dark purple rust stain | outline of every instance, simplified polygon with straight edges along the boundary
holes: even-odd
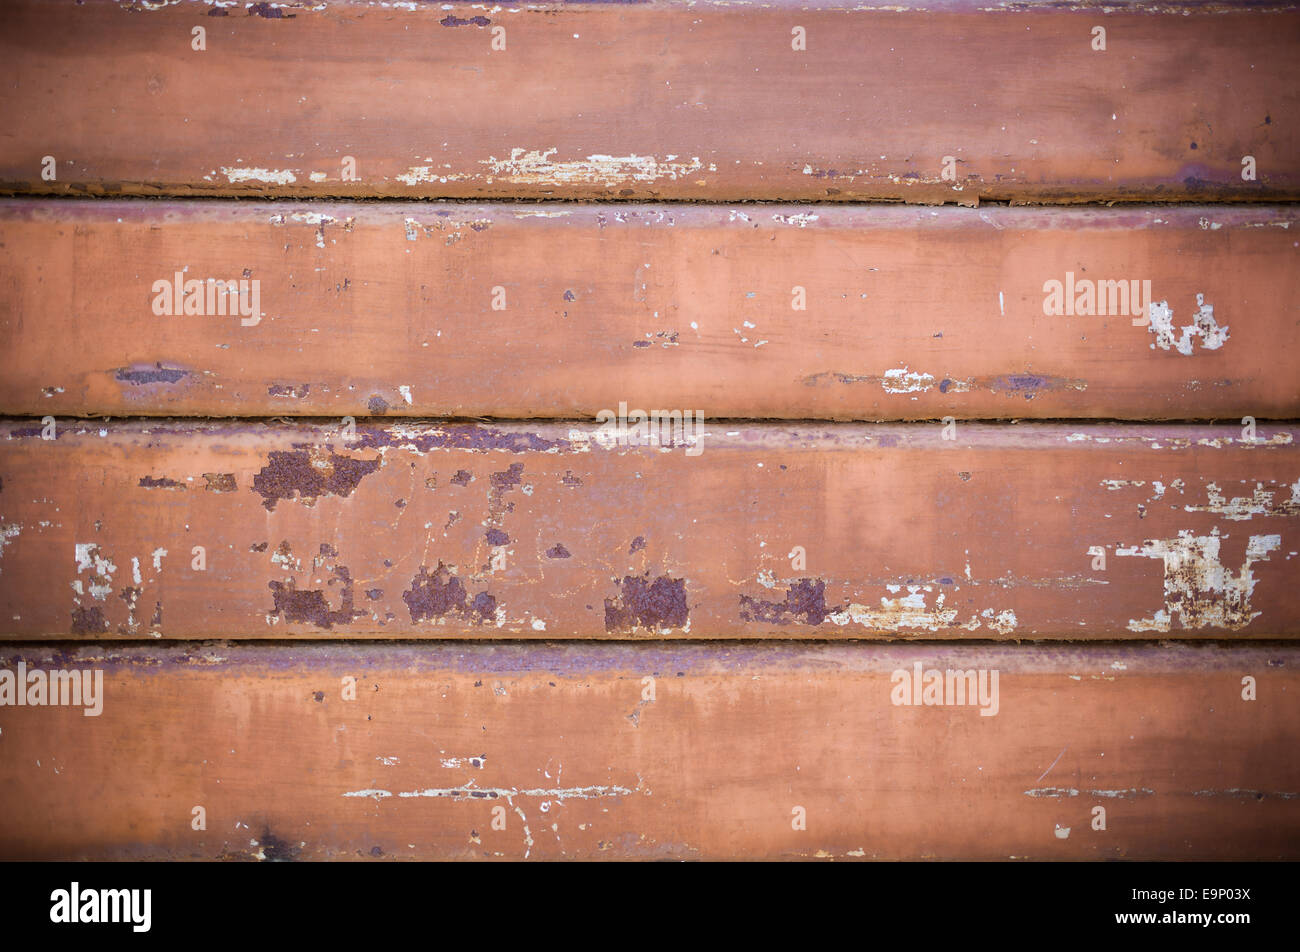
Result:
[[[567,290],[564,292],[563,299],[567,302],[572,302],[576,300],[576,296],[572,290]]]
[[[474,476],[467,471],[462,469],[457,471],[455,475],[450,480],[452,484],[460,486],[467,486],[474,480]]]
[[[154,629],[161,629],[163,621],[161,601],[156,601],[155,608],[150,623],[150,627]]]
[[[335,625],[346,625],[365,612],[354,609],[353,586],[349,571],[346,566],[337,566],[334,570],[334,577],[328,584],[333,584],[337,580],[342,582],[342,607],[337,611],[331,610],[323,590],[297,590],[294,579],[290,579],[287,584],[273,579],[267,586],[273,593],[275,613],[281,614],[287,622],[314,624],[325,629],[330,629]]]
[[[389,404],[379,395],[373,395],[369,398],[368,405],[368,410],[373,415],[380,416],[385,415],[389,408]]]
[[[273,510],[280,499],[292,499],[296,492],[302,500],[313,500],[324,495],[349,496],[363,478],[379,469],[380,459],[368,460],[339,456],[328,446],[325,452],[318,450],[272,451],[266,465],[254,476],[251,489],[263,496],[263,505],[268,510]]]
[[[433,449],[501,450],[517,453],[548,450],[555,448],[566,450],[570,447],[568,440],[549,440],[532,433],[506,433],[496,429],[472,424],[453,424],[430,433],[397,436],[383,427],[358,427],[356,446],[360,448],[398,447],[413,446],[418,452],[427,452]]]
[[[630,555],[638,551],[646,548],[646,542],[643,536],[637,536],[632,541],[628,551]]]
[[[522,481],[522,473],[525,466],[521,463],[511,464],[507,471],[494,472],[490,476],[490,484],[493,490],[502,493],[509,489],[519,485]]]
[[[169,478],[161,477],[144,476],[140,478],[138,486],[144,488],[156,488],[185,490],[187,488],[185,484]]]
[[[740,595],[740,616],[743,621],[782,625],[788,624],[793,620],[812,626],[820,625],[828,615],[843,610],[842,605],[828,610],[825,599],[825,581],[820,579],[801,578],[789,587],[783,601],[778,602]]]
[[[449,567],[440,561],[432,574],[422,565],[419,574],[412,579],[411,588],[404,592],[402,597],[407,606],[413,623],[456,615],[482,624],[495,616],[496,598],[484,592],[478,593],[471,601],[460,578],[452,573]]]
[[[581,478],[575,476],[571,470],[567,470],[561,480],[563,485],[573,488],[583,485]]]
[[[674,579],[668,576],[660,576],[651,581],[648,572],[643,577],[625,576],[621,583],[618,598],[605,598],[605,628],[607,632],[632,632],[638,627],[654,630],[684,627],[688,619],[688,609],[686,598],[685,579]]]
[[[505,470],[489,474],[487,530],[486,537],[493,546],[503,545],[509,542],[509,535],[500,527],[506,513],[514,511],[514,503],[503,503],[503,495],[522,483],[523,463],[513,463]]]
[[[21,427],[9,430],[9,438],[41,438],[44,427],[39,426],[34,426],[30,427]],[[65,431],[63,428],[56,428],[54,434],[56,440],[62,437]]]
[[[268,542],[263,542],[250,545],[249,552],[265,552],[268,547]]]
[[[491,22],[489,18],[479,15],[474,16],[467,19],[458,18],[450,14],[440,21],[440,24],[445,27],[459,27],[467,25],[475,25],[481,27],[488,26]]]
[[[224,17],[229,15],[224,8],[218,7],[213,7],[205,14],[210,17]]]
[[[296,14],[285,14],[282,9],[267,2],[252,3],[249,9],[249,15],[270,19],[295,18]]]
[[[651,342],[642,340],[632,342],[632,346],[636,348],[646,348],[651,346]]]
[[[564,545],[560,543],[556,543],[553,547],[546,552],[547,557],[551,559],[567,559],[571,557],[571,553],[566,549]]]
[[[72,634],[98,634],[108,631],[108,623],[103,614],[102,610],[97,606],[92,606],[88,608],[78,606],[73,608],[72,615]]]
[[[141,369],[130,369],[124,368],[117,370],[115,376],[118,381],[134,385],[144,385],[162,383],[174,384],[188,375],[188,371],[172,368],[164,368],[161,363],[156,363],[153,368]]]
[[[365,595],[370,600],[379,600],[383,595],[383,589],[374,589],[366,590]]]
[[[317,691],[313,693],[313,699],[318,703],[323,702],[325,695],[323,691]]]
[[[1033,399],[1038,392],[1053,389],[1060,389],[1063,384],[1062,379],[1030,374],[1013,374],[995,378],[988,383],[989,389],[994,391],[1021,395],[1027,400]]]
[[[234,474],[226,473],[203,473],[206,484],[205,489],[210,492],[221,493],[234,492],[238,488]]]

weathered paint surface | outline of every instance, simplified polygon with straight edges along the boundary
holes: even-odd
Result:
[[[12,191],[69,194],[307,195],[484,198],[888,200],[919,202],[1272,199],[1300,196],[1300,13],[1291,6],[1172,4],[1136,10],[1061,9],[1056,4],[925,4],[909,9],[843,9],[851,3],[564,3],[506,7],[463,4],[346,2],[218,6],[195,2],[11,0],[0,8],[0,109],[8,123],[0,148],[0,187]],[[1099,19],[1108,31],[1106,50],[1093,49]],[[205,50],[192,49],[194,27],[205,29]],[[54,157],[56,178],[41,177],[46,154]],[[1254,157],[1256,178],[1242,180],[1246,156]]]
[[[90,718],[79,707],[0,707],[0,858],[285,860],[730,858],[927,859],[1300,859],[1300,760],[1282,754],[1300,742],[1300,657],[1293,646],[881,646],[863,645],[543,645],[87,647],[0,649],[0,669],[102,670],[102,711]],[[967,703],[895,704],[895,690],[916,670],[997,674],[997,711]],[[1255,679],[1256,701],[1243,700],[1243,678]]]
[[[0,629],[14,638],[216,637],[645,638],[932,638],[1291,637],[1299,635],[1300,451],[1292,428],[1260,425],[1250,438],[1237,426],[1056,424],[766,425],[705,422],[701,436],[659,447],[617,445],[608,431],[588,425],[358,424],[351,434],[339,423],[68,422],[44,440],[41,426],[17,420],[0,426]]]
[[[698,410],[711,418],[1152,418],[1300,416],[1300,216],[1286,207],[1101,210],[822,207],[800,228],[790,206],[324,205],[0,201],[0,268],[9,280],[0,307],[0,411],[29,414],[326,415],[588,417],[620,405]],[[1070,313],[1047,314],[1044,285],[1070,277]],[[237,283],[219,296],[218,281]]]

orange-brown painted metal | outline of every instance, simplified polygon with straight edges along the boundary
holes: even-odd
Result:
[[[0,8],[0,111],[7,118],[0,148],[0,188],[50,194],[157,194],[719,200],[895,200],[920,202],[1276,199],[1300,196],[1300,61],[1300,14],[1291,5],[1170,4],[1136,10],[1062,10],[1055,4],[903,4],[872,10],[849,3],[565,3],[502,7],[421,3],[240,4],[11,0]]]
[[[711,418],[1160,418],[1300,416],[1300,257],[1295,238],[1300,219],[1290,208],[944,209],[825,206],[629,206],[84,202],[0,202],[0,267],[8,281],[0,306],[0,412],[31,414],[334,415],[588,417],[619,404],[699,410]]]
[[[1297,447],[1291,427],[1061,425],[1057,424],[767,425],[704,422],[660,435],[676,445],[617,445],[615,426],[358,425],[165,422],[12,422],[0,427],[0,631],[18,638],[210,637],[655,638],[1025,638],[1292,637],[1300,634]]]
[[[1069,646],[575,645],[86,647],[66,650],[0,648],[0,674],[18,671],[102,672],[97,716],[85,717],[86,705],[0,707],[0,858],[192,858],[236,860],[873,858],[877,859],[1295,859],[1300,856],[1300,761],[1281,753],[1296,748],[1300,717],[1297,649],[1287,646]],[[941,673],[940,704],[898,703],[918,673]],[[947,673],[969,672],[985,690],[960,704]]]

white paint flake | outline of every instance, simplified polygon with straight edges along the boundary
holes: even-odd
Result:
[[[1148,307],[1149,315],[1148,330],[1156,335],[1156,340],[1152,347],[1159,347],[1164,350],[1174,350],[1185,356],[1192,356],[1194,339],[1200,337],[1202,349],[1216,350],[1222,347],[1229,337],[1229,329],[1227,325],[1220,327],[1215,319],[1213,305],[1205,303],[1203,293],[1196,295],[1198,308],[1191,324],[1175,329],[1173,319],[1174,313],[1167,301],[1151,302]]]
[[[242,168],[222,167],[221,172],[225,174],[230,184],[237,184],[247,182],[254,182],[283,185],[295,183],[297,179],[295,173],[290,170],[272,170],[261,168]]]

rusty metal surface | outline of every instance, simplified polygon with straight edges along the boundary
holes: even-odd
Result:
[[[0,707],[0,856],[4,858],[294,860],[735,858],[932,859],[1295,859],[1300,856],[1300,763],[1294,758],[1300,714],[1297,649],[1290,646],[1170,646],[672,645],[389,645],[1,648],[0,672],[24,671],[30,685],[53,671],[103,672],[94,705]],[[978,704],[944,693],[941,704],[894,703],[919,666],[921,672],[971,671],[986,690]]]
[[[1300,416],[1300,259],[1294,236],[1300,222],[1290,208],[946,209],[864,207],[340,204],[0,201],[0,269],[8,279],[0,308],[0,412],[32,414],[366,415],[590,418],[619,404],[699,410],[711,418],[1159,418]],[[1060,282],[1071,313],[1047,314],[1050,281]],[[205,293],[217,281],[245,282],[234,301]],[[1093,304],[1063,289],[1067,281],[1081,293],[1105,287]]]
[[[1034,3],[979,10],[974,3],[863,10],[847,4],[556,4],[507,8],[465,4],[248,4],[227,8],[198,3],[12,0],[0,8],[0,105],[7,132],[0,144],[0,187],[12,191],[63,194],[309,195],[484,198],[898,200],[919,202],[1280,199],[1299,195],[1300,17],[1293,5],[1175,4],[1100,11]],[[1108,32],[1106,50],[1093,49],[1099,18]],[[1242,180],[1246,155],[1258,163],[1255,181]],[[43,177],[46,155],[53,156],[56,178]],[[355,161],[355,178],[345,179],[345,160]]]
[[[707,422],[674,434],[675,446],[618,445],[614,428],[587,425],[359,424],[349,433],[341,423],[56,422],[13,421],[0,425],[0,630],[12,638],[218,637],[647,638],[1025,638],[1290,637],[1300,634],[1297,447],[1292,428],[1190,425],[1052,424],[772,425]]]

